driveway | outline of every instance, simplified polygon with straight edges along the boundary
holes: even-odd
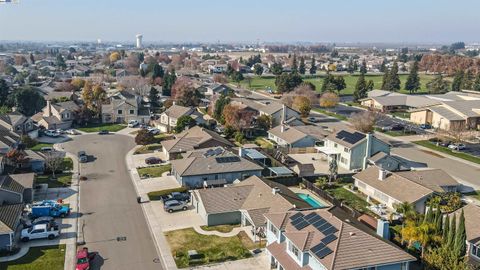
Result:
[[[92,251],[98,252],[99,256],[94,260],[92,269],[163,269],[158,262],[158,255],[140,205],[136,201],[136,193],[130,178],[125,162],[125,157],[128,151],[134,147],[133,137],[121,135],[102,135],[90,134],[75,137],[74,140],[60,145],[67,151],[74,154],[81,150],[94,157],[93,161],[81,164],[80,171],[81,175],[88,177],[88,181],[83,181],[80,185],[80,227],[83,227],[83,237],[88,248]],[[117,241],[117,237],[126,237],[126,241]]]

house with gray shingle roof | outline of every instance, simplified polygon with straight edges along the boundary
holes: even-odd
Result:
[[[21,174],[0,175],[0,205],[6,203],[11,204],[24,203],[28,203],[32,201],[33,197],[33,187],[34,173],[27,173]]]
[[[273,128],[268,131],[268,139],[272,141],[281,146],[292,148],[314,147],[318,142],[322,142],[330,133],[320,126],[316,126],[310,125],[292,126],[284,124]]]
[[[205,121],[202,114],[196,110],[196,108],[180,106],[180,105],[173,104],[173,105],[161,114],[159,119],[155,122],[158,129],[163,132],[172,132],[176,126],[178,119],[183,116],[191,116],[198,124],[202,124],[206,122]]]
[[[416,260],[416,258],[387,241],[367,232],[359,225],[348,220],[341,219],[334,213],[335,208],[329,209],[325,209],[301,211],[271,212],[264,215],[267,221],[267,253],[270,258],[271,269],[300,270],[337,270],[380,269],[402,270],[409,269],[409,263]]]
[[[24,208],[23,202],[18,204],[10,204],[0,205],[0,250],[11,250],[15,242],[15,234],[20,223],[20,219],[22,212]]]
[[[469,258],[471,262],[477,265],[480,265],[480,225],[479,227],[480,221],[480,206],[472,204],[468,204],[455,212],[455,213],[458,220],[463,210],[465,221],[465,225],[467,245],[466,253]]]
[[[32,116],[32,120],[38,124],[39,126],[43,126],[47,129],[69,129],[71,126],[75,118],[77,110],[81,108],[73,101],[68,101],[64,102],[54,103],[47,99],[47,104],[42,110],[42,111]]]
[[[27,117],[22,114],[18,112],[12,112],[6,114],[0,115],[0,125],[4,127],[9,130],[18,134],[27,134],[35,129],[35,125],[30,117]]]

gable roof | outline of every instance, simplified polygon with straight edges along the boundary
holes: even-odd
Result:
[[[458,186],[459,184],[455,179],[444,171],[440,169],[434,169],[430,168],[428,169],[416,170],[408,171],[396,172],[396,174],[411,181],[421,185],[429,189],[439,193],[444,192],[443,186],[444,187]]]
[[[284,125],[284,130],[282,133],[282,125],[278,126],[273,128],[268,131],[268,132],[280,138],[290,144],[294,143],[308,136],[321,140],[328,136],[329,133],[321,127],[317,126],[290,126]]]
[[[187,115],[191,113],[193,109],[189,107],[186,107],[178,105],[172,105],[171,107],[167,109],[164,113],[165,114],[171,118],[177,119],[181,117],[182,116]]]
[[[67,102],[53,103],[50,105],[55,108],[60,113],[66,110],[71,111],[75,111],[79,109],[79,106],[73,101],[65,101]]]
[[[21,184],[16,181],[9,175],[3,175],[1,176],[0,177],[0,189],[1,189],[12,192],[17,193],[23,194],[24,188]]]
[[[360,132],[352,129],[345,129],[339,130],[327,136],[327,140],[328,139],[346,147],[351,148],[359,144],[365,140],[366,138],[366,134]]]
[[[10,112],[12,113],[2,114],[0,116],[0,121],[2,121],[4,122],[11,127],[21,124],[28,120],[28,118],[22,114],[18,112]]]
[[[0,234],[6,233],[10,233],[15,231],[17,222],[18,222],[24,207],[23,203],[19,204],[1,205],[0,208]]]
[[[2,145],[2,144],[8,147],[11,147],[17,143],[20,139],[19,135],[13,132],[2,126],[0,126],[0,145]]]
[[[175,136],[176,138],[172,140],[162,141],[161,143],[167,152],[171,153],[184,152],[193,150],[200,147],[202,143],[203,144],[210,141],[215,142],[220,146],[232,146],[232,144],[226,139],[222,137],[217,133],[213,131],[197,126],[193,126],[195,127],[190,128]]]
[[[473,204],[467,204],[467,205],[456,211],[456,217],[459,218],[462,211],[464,211],[465,221],[465,225],[467,238],[466,239],[470,242],[476,245],[480,245],[480,207]]]

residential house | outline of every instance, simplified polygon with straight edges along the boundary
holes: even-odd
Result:
[[[323,145],[316,147],[318,151],[325,154],[330,162],[331,159],[336,159],[338,166],[350,171],[359,170],[367,167],[368,159],[379,152],[390,153],[390,145],[387,143],[377,138],[371,133],[367,134],[357,131],[349,129],[343,129],[328,135],[325,139]]]
[[[366,269],[391,270],[408,270],[410,262],[415,261],[416,258],[387,241],[367,232],[357,223],[337,217],[335,212],[336,208],[325,209],[302,211],[292,211],[275,213],[271,212],[264,215],[267,221],[267,253],[270,258],[270,269],[287,270],[360,270]]]
[[[8,204],[0,205],[0,250],[12,250],[17,237],[16,235],[17,229],[20,224],[20,220],[24,206],[23,202],[16,204]]]
[[[388,171],[401,171],[410,170],[429,167],[426,163],[419,162],[408,160],[402,157],[395,155],[391,155],[384,152],[379,152],[368,159],[368,164],[373,165]]]
[[[199,124],[204,124],[205,122],[202,114],[198,112],[195,108],[190,107],[186,107],[174,104],[160,115],[160,119],[156,121],[156,125],[158,129],[163,132],[172,132],[176,126],[178,119],[183,116],[190,116]]]
[[[444,101],[440,104],[411,110],[410,119],[413,122],[417,124],[428,124],[435,128],[446,130],[476,129],[480,128],[480,100],[457,100],[455,101]]]
[[[32,202],[33,198],[33,187],[34,173],[27,173],[25,174],[20,174],[0,175],[0,205],[7,203],[8,204],[28,203]]]
[[[251,176],[261,176],[263,168],[255,163],[241,157],[237,156],[230,152],[226,151],[218,154],[205,154],[201,156],[190,156],[186,158],[171,161],[172,169],[172,174],[182,186],[194,188],[195,187],[203,187],[207,181],[214,180],[222,181],[223,184],[230,184],[237,180],[241,181]]]
[[[76,113],[80,108],[74,101],[70,101],[55,103],[53,103],[49,100],[47,100],[47,104],[42,110],[42,111],[32,116],[32,120],[38,124],[36,125],[42,126],[47,129],[69,129],[75,119]]]
[[[354,185],[361,192],[385,205],[390,209],[395,210],[396,205],[405,202],[412,204],[417,212],[421,213],[425,213],[426,203],[428,198],[435,194],[458,191],[460,184],[443,170],[439,169],[427,169],[407,171],[390,172],[375,166],[372,166],[354,175]]]
[[[268,139],[276,143],[277,145],[289,148],[299,148],[312,147],[316,146],[318,142],[323,142],[325,138],[330,134],[323,128],[319,126],[305,126],[307,125],[299,126],[292,126],[283,124],[268,130]]]
[[[230,186],[214,188],[195,190],[193,194],[193,203],[196,207],[197,211],[205,221],[208,226],[212,226],[226,224],[241,224],[241,226],[252,226],[255,237],[258,233],[265,234],[266,221],[264,214],[271,212],[280,212],[298,209],[311,209],[312,207],[287,187],[278,183],[260,178],[256,176],[252,176],[242,181]]]
[[[133,120],[137,120],[141,123],[148,123],[150,119],[150,112],[148,108],[144,106],[142,101],[142,97],[131,92],[127,91],[118,91],[109,97],[109,103],[102,105],[102,123],[127,123]]]
[[[179,134],[175,135],[173,140],[161,141],[162,146],[164,155],[169,159],[174,159],[181,154],[190,151],[198,149],[220,146],[223,147],[230,147],[234,145],[232,143],[215,132],[198,126],[193,127],[188,129]]]
[[[425,96],[411,95],[404,94],[382,90],[373,90],[368,93],[368,97],[360,100],[361,105],[370,108],[370,109],[384,112],[399,111],[406,111],[411,109],[423,107],[440,103],[438,100],[431,99]]]
[[[19,112],[13,112],[1,115],[0,116],[0,125],[11,131],[21,135],[24,134],[26,135],[35,130],[35,126],[31,118],[25,116]]]
[[[207,85],[205,88],[204,95],[207,96],[212,96],[217,94],[219,95],[223,94],[224,95],[228,95],[229,93],[233,93],[233,89],[228,86],[224,85],[226,84],[213,83],[215,84]]]
[[[465,219],[465,223],[466,237],[467,243],[466,254],[469,258],[472,263],[476,265],[480,265],[480,212],[480,206],[472,204],[468,204],[463,207],[455,212],[457,219],[458,219],[463,211]]]
[[[17,134],[2,126],[0,126],[0,155],[5,155],[9,150],[17,145],[20,140],[20,136]]]

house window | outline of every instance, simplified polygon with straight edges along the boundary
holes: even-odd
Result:
[[[274,225],[271,223],[270,224],[270,231],[275,235],[277,235],[278,232]]]
[[[480,258],[480,247],[477,245],[472,245],[472,253],[471,251],[472,255],[473,255],[478,258]]]
[[[336,143],[334,143],[334,148],[337,148],[338,146],[338,144]]]
[[[349,153],[350,151],[351,150],[346,147],[344,147],[344,152]]]
[[[123,114],[123,111],[121,110],[117,110],[117,114]]]
[[[341,163],[346,164],[347,164],[347,159],[346,159],[343,157],[341,157],[340,160]]]
[[[132,116],[134,114],[134,110],[130,110],[129,112]]]
[[[298,260],[300,256],[298,248],[295,247],[292,243],[293,242],[290,242],[289,249],[290,253],[291,252]]]

